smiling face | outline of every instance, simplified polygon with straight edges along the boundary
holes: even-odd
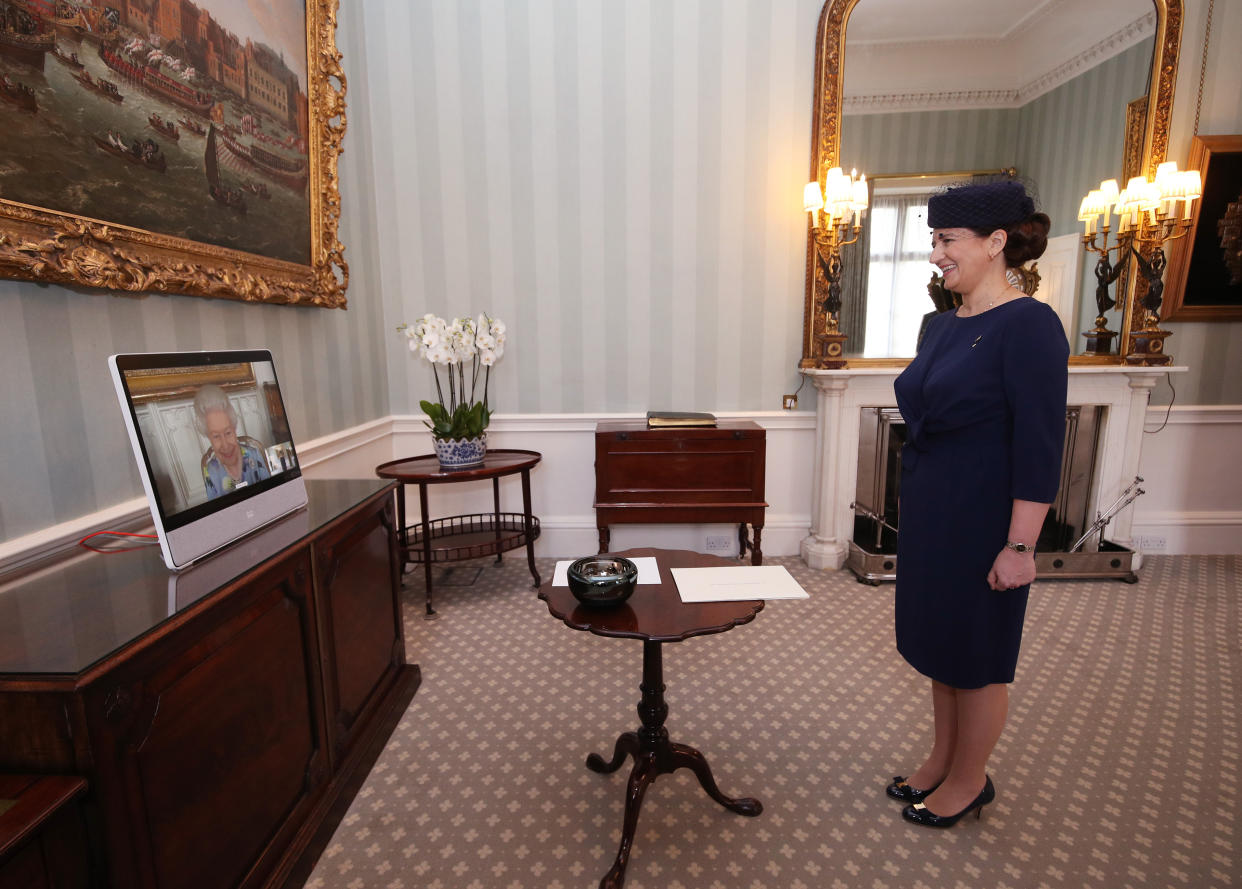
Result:
[[[216,455],[226,467],[231,467],[236,464],[239,453],[239,446],[234,425],[226,410],[208,410],[204,417],[207,436]]]
[[[944,278],[944,286],[949,290],[964,294],[973,292],[978,285],[986,279],[990,268],[1004,246],[1004,233],[999,230],[983,237],[968,228],[944,228],[933,230],[930,261],[939,268]]]

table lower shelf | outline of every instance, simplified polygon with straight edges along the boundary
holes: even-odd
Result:
[[[541,529],[538,517],[529,516],[530,532],[527,534],[527,516],[519,513],[462,514],[428,522],[431,546],[430,563],[466,560],[501,553],[524,546],[539,538]],[[423,526],[415,523],[406,529],[407,541],[404,549],[407,563],[421,564],[427,561],[424,545]]]

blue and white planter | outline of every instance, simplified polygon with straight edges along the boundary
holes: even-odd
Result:
[[[433,446],[442,469],[459,469],[477,467],[483,464],[486,451],[486,431],[480,437],[469,439],[445,439],[433,438]]]

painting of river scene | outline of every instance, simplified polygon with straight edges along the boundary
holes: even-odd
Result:
[[[306,5],[301,0],[0,0],[0,199],[305,265],[311,262],[310,157],[308,151]]]

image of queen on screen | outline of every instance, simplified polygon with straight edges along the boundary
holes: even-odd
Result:
[[[209,367],[175,368],[126,372],[126,381],[133,398],[136,424],[139,428],[163,512],[172,515],[296,468],[296,457],[271,362],[249,362]]]
[[[202,464],[203,485],[208,499],[213,499],[225,493],[254,482],[269,478],[271,474],[260,443],[244,436],[239,438],[237,430],[239,415],[225,391],[217,385],[209,384],[201,387],[196,394],[193,406],[196,429],[210,441],[210,448]]]

